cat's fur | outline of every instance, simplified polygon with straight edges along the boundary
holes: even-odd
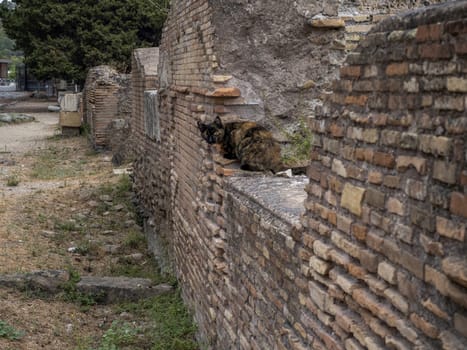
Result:
[[[220,118],[216,117],[215,121],[206,125],[198,121],[198,128],[200,129],[203,139],[210,144],[221,144],[224,152],[224,157],[230,159],[239,159],[242,170],[261,171],[271,171],[275,173],[284,169],[281,159],[281,149],[279,143],[273,138],[272,134],[263,127],[253,122],[233,122],[223,124]]]

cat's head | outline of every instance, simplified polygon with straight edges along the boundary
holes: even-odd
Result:
[[[210,144],[222,143],[223,141],[225,130],[221,120],[219,116],[217,116],[213,123],[205,124],[198,121],[198,127],[204,140]]]

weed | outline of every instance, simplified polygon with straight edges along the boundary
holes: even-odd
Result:
[[[144,235],[140,232],[134,231],[136,230],[131,230],[125,238],[123,242],[123,246],[131,249],[135,249],[143,252],[146,247],[146,239]]]
[[[115,350],[119,348],[119,346],[126,346],[134,344],[134,342],[139,332],[138,328],[126,322],[113,321],[111,326],[105,333],[102,338],[101,344],[98,348],[98,350]]]
[[[7,178],[6,186],[7,185],[9,187],[17,187],[20,182],[19,177],[15,175],[12,175]]]
[[[290,146],[283,158],[285,164],[291,165],[305,161],[309,160],[311,151],[313,146],[313,135],[310,129],[306,126],[306,122],[302,117],[299,121],[298,129],[294,132],[283,131],[289,140],[290,142]]]
[[[161,295],[135,303],[122,304],[118,307],[122,311],[131,312],[139,316],[150,320],[153,326],[145,332],[145,336],[153,345],[152,350],[196,350],[200,348],[195,339],[196,326],[194,323],[190,314],[184,305],[179,292],[180,291]]]
[[[102,296],[92,295],[86,294],[78,291],[76,285],[80,280],[80,276],[78,272],[71,267],[68,267],[68,271],[70,276],[69,280],[65,282],[61,285],[62,291],[63,289],[62,299],[67,302],[72,302],[78,304],[80,307],[81,311],[85,312],[89,310],[91,306],[97,305],[98,301]]]
[[[7,323],[7,322],[0,320],[0,338],[5,338],[9,340],[17,340],[21,339],[24,335],[24,332],[16,329],[12,326]]]
[[[76,222],[74,221],[69,220],[67,221],[63,221],[58,219],[54,219],[54,229],[63,232],[71,232],[82,231],[82,228],[78,226]]]
[[[39,152],[37,161],[35,163],[32,170],[31,176],[38,179],[47,180],[76,176],[82,169],[82,165],[77,162],[70,162],[69,160],[73,151],[71,148],[65,148],[59,149],[58,147],[50,146],[50,147]]]

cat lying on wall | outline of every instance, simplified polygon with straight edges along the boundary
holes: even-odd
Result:
[[[272,134],[263,127],[254,122],[232,122],[223,124],[219,116],[217,116],[213,123],[205,124],[198,121],[198,127],[201,132],[203,139],[209,144],[218,144],[222,145],[225,159],[238,159],[241,164],[241,169],[253,171],[270,171],[276,173],[284,169],[281,158],[281,149],[279,143],[273,138]]]

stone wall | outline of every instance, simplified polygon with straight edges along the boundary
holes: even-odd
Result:
[[[463,349],[467,343],[467,260],[466,238],[467,198],[466,192],[467,72],[467,2],[461,1],[449,6],[414,12],[387,20],[378,25],[348,58],[327,104],[312,123],[317,145],[309,172],[307,212],[301,223],[307,228],[298,242],[308,255],[302,262],[303,277],[309,282],[302,287],[302,319],[299,326],[327,348],[410,348]]]
[[[427,198],[416,200],[418,188],[436,183],[438,189],[444,183],[430,177],[437,157],[446,157],[449,161],[466,150],[460,135],[440,127],[449,110],[438,109],[432,120],[432,129],[419,130],[405,120],[414,120],[417,109],[431,116],[423,96],[432,94],[433,106],[439,98],[465,103],[465,91],[442,94],[441,90],[423,91],[424,63],[420,63],[415,77],[418,95],[402,89],[413,89],[412,76],[390,75],[398,69],[397,55],[418,54],[418,47],[412,53],[408,39],[417,34],[395,19],[383,22],[346,60],[351,65],[341,70],[342,80],[334,84],[336,92],[323,94],[310,82],[311,110],[318,106],[318,115],[310,119],[317,146],[309,172],[308,199],[304,208],[304,178],[282,179],[240,172],[221,157],[218,150],[202,141],[196,121],[212,120],[218,113],[224,120],[241,117],[267,123],[256,115],[271,106],[258,92],[254,77],[248,78],[248,62],[243,72],[230,56],[227,43],[220,43],[220,36],[235,43],[221,31],[233,25],[225,10],[242,5],[244,13],[265,1],[175,0],[172,4],[161,42],[157,78],[146,70],[146,63],[134,56],[132,79],[135,102],[131,122],[139,156],[134,167],[135,187],[140,203],[151,248],[165,269],[175,271],[182,287],[184,299],[193,311],[199,327],[200,340],[212,349],[312,349],[411,348],[423,344],[428,348],[449,347],[461,342],[465,318],[464,306],[451,298],[446,289],[439,293],[420,277],[420,261],[432,267],[454,291],[465,291],[456,281],[462,280],[462,274],[443,273],[442,266],[459,266],[423,250],[442,249],[453,256],[465,256],[465,243],[425,230],[423,216],[433,204]],[[316,40],[336,39],[336,30],[344,38],[340,45],[357,45],[364,35],[347,39],[345,28],[367,21],[373,25],[376,17],[344,19],[332,14],[323,19],[316,18],[305,27],[305,32],[313,29]],[[156,119],[160,129],[159,140],[148,133],[143,101],[144,90],[155,88],[158,94]],[[433,215],[446,218],[446,226],[456,235],[465,233],[465,218],[448,216],[448,210],[437,205]],[[422,146],[423,133],[437,142],[450,138],[449,155]],[[462,46],[452,58],[456,80],[451,81],[463,87]],[[415,29],[420,18],[448,21],[440,9],[407,19]],[[448,183],[441,193],[454,191],[455,202],[463,198],[464,175],[461,185]],[[449,119],[458,127],[464,127],[463,109]],[[382,141],[386,131],[399,133],[399,139],[387,144]],[[420,105],[402,105],[394,110],[394,101],[407,104],[413,94]],[[251,62],[253,57],[248,51],[238,50],[239,59]],[[351,61],[365,58],[378,60],[365,71],[363,61]],[[445,65],[432,58],[431,70],[443,70]],[[418,140],[416,148],[401,146],[411,138]],[[415,302],[410,298],[421,290],[427,295]],[[466,18],[458,6],[449,15]],[[458,163],[454,172],[459,177],[464,163]],[[461,36],[451,35],[448,41],[453,45]],[[322,98],[331,97],[331,102],[320,107]],[[413,57],[411,64],[423,61],[421,57]],[[383,101],[381,107],[373,107],[373,101]],[[439,337],[443,341],[426,336],[424,332]],[[383,29],[392,22],[395,29]],[[340,26],[333,30],[333,20]],[[449,315],[445,321],[438,315]],[[389,249],[399,247],[397,253]],[[419,245],[422,236],[427,239]]]
[[[126,141],[130,134],[128,122],[131,114],[130,81],[130,77],[124,74],[120,74],[112,68],[107,66],[98,66],[89,70],[83,91],[83,120],[89,125],[91,141],[95,148],[109,148],[121,159],[129,157],[130,150],[126,146]]]

